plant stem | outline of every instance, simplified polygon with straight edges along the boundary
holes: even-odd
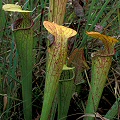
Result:
[[[99,102],[101,98],[102,93],[106,82],[108,73],[111,65],[112,59],[112,57],[111,56],[107,57],[102,57],[96,56],[92,58],[92,70],[91,83],[90,90],[88,98],[87,106],[86,107],[86,111],[84,111],[88,114],[91,113],[89,114],[93,114],[97,111],[99,103]],[[88,116],[89,120],[93,120],[95,118],[89,117]],[[84,119],[87,120],[87,119],[88,118]]]
[[[33,32],[31,28],[26,30],[22,30],[25,28],[26,28],[31,25],[30,19],[28,14],[27,13],[23,13],[23,20],[21,26],[22,26],[21,28],[23,29],[15,30],[14,33],[16,41],[17,48],[20,60],[21,71],[22,87],[23,104],[23,106],[24,116],[25,120],[32,120],[32,55],[33,39]]]
[[[74,70],[68,70],[70,71],[66,70],[68,71],[63,71],[61,75],[61,80],[59,80],[59,84],[58,97],[58,120],[60,119],[65,120],[66,120],[69,107],[71,98],[74,91]]]

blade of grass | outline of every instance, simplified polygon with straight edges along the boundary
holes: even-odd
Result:
[[[108,12],[107,16],[104,17],[100,23],[101,25],[105,25],[104,24],[111,16],[116,10],[117,9],[118,9],[120,2],[119,0],[114,7],[113,5],[113,8]]]
[[[15,49],[14,36],[12,40],[10,55],[9,58],[9,68],[7,76],[8,76],[8,81],[7,85],[8,83],[7,89],[7,93],[6,91],[7,95],[8,96],[10,96],[14,98],[15,97],[17,97],[16,94],[15,95],[17,89],[16,88],[16,81],[12,78],[16,78],[17,80],[16,75],[16,73],[15,75],[18,63],[18,56],[16,52],[15,53]],[[8,102],[7,105],[7,109],[11,108],[13,105],[13,101],[10,97],[7,97]],[[10,112],[6,112],[6,116],[9,117],[10,116]],[[11,75],[12,76],[9,75],[10,73]]]
[[[117,9],[118,13],[118,20],[119,30],[120,32],[120,8]]]
[[[116,119],[114,118],[118,113],[119,115],[118,111],[119,113],[120,102],[120,98],[118,98],[115,103],[114,103],[110,109],[106,114],[104,117],[111,120]]]

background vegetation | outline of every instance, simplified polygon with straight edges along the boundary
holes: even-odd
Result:
[[[20,17],[20,13],[10,13],[2,11],[2,5],[10,3],[18,4],[22,6],[22,8],[28,10],[32,10],[31,17],[34,22],[34,27],[33,36],[34,40],[33,51],[33,59],[32,82],[32,118],[36,120],[40,118],[41,114],[43,99],[45,79],[46,69],[46,62],[47,40],[47,36],[48,34],[43,25],[43,21],[48,20],[49,6],[49,0],[17,0],[19,1],[13,0],[1,0],[0,3],[0,118],[3,120],[12,119],[16,120],[20,120],[24,119],[23,114],[22,86],[21,85],[21,73],[19,65],[20,63],[16,49],[15,39],[13,33],[11,29],[11,25],[16,19]],[[120,0],[79,0],[77,4],[72,2],[71,0],[68,0],[66,8],[66,12],[64,21],[63,25],[71,28],[77,31],[78,34],[76,36],[69,40],[68,49],[69,49],[68,54],[71,55],[72,51],[76,48],[80,48],[84,47],[84,55],[87,63],[90,69],[82,72],[83,81],[80,81],[80,85],[76,91],[72,95],[71,103],[69,107],[68,115],[67,119],[69,120],[71,119],[75,120],[80,118],[85,113],[85,109],[88,97],[89,89],[89,83],[91,79],[91,53],[100,49],[103,49],[103,44],[96,39],[92,39],[86,35],[86,31],[97,31],[106,35],[114,37],[120,41]],[[119,105],[120,91],[120,46],[118,42],[115,47],[115,54],[112,59],[112,64],[107,78],[107,82],[105,86],[97,112],[101,115],[105,115],[110,109],[117,99],[117,105]],[[117,114],[113,119],[120,119],[119,108]],[[57,113],[56,116],[57,119]]]

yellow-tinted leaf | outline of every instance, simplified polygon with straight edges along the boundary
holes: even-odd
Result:
[[[114,44],[115,44],[119,41],[118,40],[109,36],[104,35],[97,32],[87,32],[88,35],[94,38],[96,38],[102,40],[105,45],[107,42]]]
[[[78,33],[76,31],[70,28],[65,27],[60,25],[58,25],[55,23],[50,22],[48,21],[44,21],[44,23],[43,23],[45,28],[53,35],[56,36],[58,34],[64,36],[65,38],[69,38],[76,35]]]
[[[5,11],[18,12],[31,12],[33,11],[22,10],[21,6],[14,4],[7,4],[3,5],[2,9]]]
[[[110,54],[113,53],[114,49],[114,45],[118,42],[118,40],[112,37],[101,34],[97,32],[87,32],[88,35],[94,38],[99,39],[102,41],[105,47],[105,52]]]
[[[70,28],[64,27],[65,26],[60,26],[61,30],[62,30],[65,37],[68,38],[75,36],[77,33],[76,31]]]
[[[55,35],[57,31],[58,25],[54,23],[48,21],[44,21],[43,24],[46,29],[53,35],[55,36]]]

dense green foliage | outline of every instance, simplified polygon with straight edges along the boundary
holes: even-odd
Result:
[[[20,61],[16,47],[16,40],[13,34],[11,27],[13,22],[18,19],[22,17],[19,13],[13,12],[9,13],[2,10],[2,5],[10,3],[22,5],[23,9],[32,10],[31,18],[34,22],[33,31],[33,56],[32,54],[33,59],[31,61],[33,65],[32,74],[32,118],[38,120],[41,115],[43,99],[44,89],[46,70],[46,52],[48,52],[47,47],[47,36],[48,34],[43,25],[43,21],[48,20],[49,8],[49,0],[17,0],[19,1],[13,0],[1,0],[0,3],[0,118],[3,120],[13,119],[15,120],[24,119],[22,92],[21,70],[20,65]],[[88,97],[90,80],[91,80],[91,53],[99,50],[104,48],[103,44],[96,39],[91,38],[86,35],[86,31],[97,31],[103,34],[114,37],[120,41],[120,0],[79,0],[78,5],[72,4],[72,0],[68,0],[66,8],[66,13],[64,19],[64,23],[63,25],[71,28],[77,31],[77,36],[69,40],[68,47],[69,51],[68,52],[68,57],[70,56],[75,48],[84,48],[84,54],[86,61],[85,61],[88,65],[90,69],[85,69],[78,74],[76,73],[79,71],[75,71],[76,78],[80,78],[78,81],[77,88],[74,92],[72,96],[71,103],[69,107],[68,116],[68,120],[70,119],[77,120],[84,117],[86,105]],[[113,116],[112,119],[116,120],[120,118],[118,114],[118,109],[114,109],[119,106],[120,90],[120,46],[119,41],[115,47],[115,54],[112,59],[112,62],[107,79],[107,82],[104,89],[97,112],[99,113],[95,117],[109,116],[109,111],[115,101]],[[62,72],[61,79],[65,78],[62,76],[68,76]],[[52,113],[55,118],[58,114]],[[87,116],[92,116],[95,114],[91,114]],[[80,67],[79,63],[77,66]],[[108,112],[108,115],[104,115],[107,113]]]

